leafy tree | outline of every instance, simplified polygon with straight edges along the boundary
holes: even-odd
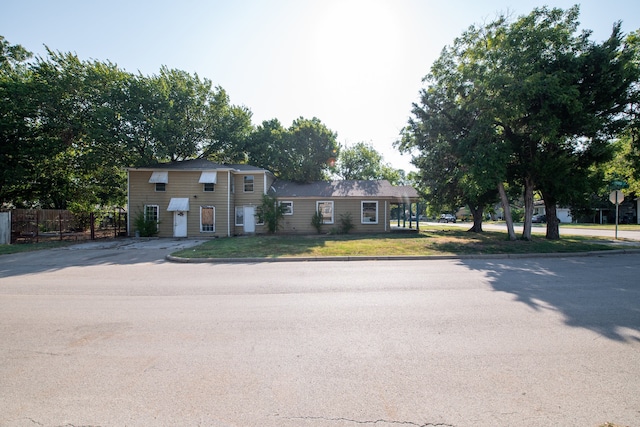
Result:
[[[259,216],[260,222],[264,222],[267,226],[269,233],[276,233],[281,226],[281,222],[285,212],[285,206],[278,203],[277,198],[266,194],[262,196],[262,203],[259,210]]]
[[[285,155],[286,151],[287,135],[287,131],[277,119],[270,119],[262,122],[249,136],[246,141],[245,151],[247,155],[247,160],[249,164],[267,169],[279,177],[283,175],[290,166],[287,163]]]
[[[340,151],[340,156],[337,164],[338,176],[344,180],[366,180],[381,179],[383,163],[383,157],[379,152],[374,149],[372,145],[362,142],[360,142],[350,147],[346,146],[342,147]]]
[[[577,33],[579,8],[566,10],[537,8],[510,24],[504,16],[483,27],[473,26],[444,51],[426,79],[431,85],[422,92],[422,106],[414,106],[415,120],[411,121],[400,143],[400,148],[417,147],[422,151],[417,160],[419,167],[430,167],[425,175],[441,186],[430,190],[451,200],[458,196],[480,205],[494,182],[500,190],[504,181],[524,186],[525,212],[524,239],[530,239],[534,191],[540,191],[544,197],[548,216],[547,239],[559,238],[555,206],[570,201],[587,190],[586,184],[593,182],[593,166],[608,159],[612,153],[608,141],[624,124],[624,107],[628,104],[631,85],[638,79],[638,68],[633,62],[633,51],[622,44],[619,25],[615,25],[611,37],[602,44],[589,42],[589,32]],[[439,165],[444,173],[448,179],[436,176]]]
[[[309,182],[328,179],[328,173],[331,168],[331,159],[338,155],[338,146],[336,140],[336,134],[330,130],[317,118],[307,119],[301,117],[295,120],[288,129],[284,129],[277,119],[265,121],[247,138],[246,150],[248,161],[253,164],[267,169],[274,173],[278,178],[298,182]]]
[[[336,140],[337,135],[326,127],[318,118],[307,119],[301,117],[293,121],[288,131],[283,156],[287,163],[288,167],[282,171],[280,178],[296,182],[310,182],[328,179],[328,172],[331,166],[331,159],[338,155],[339,147]]]

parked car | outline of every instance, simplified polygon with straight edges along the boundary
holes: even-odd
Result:
[[[440,217],[438,222],[443,223],[450,223],[448,222],[456,223],[456,218],[454,215],[450,214],[442,214]]]
[[[532,223],[546,223],[546,215],[534,215],[532,218]]]

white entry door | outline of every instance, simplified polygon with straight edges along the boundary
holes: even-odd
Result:
[[[174,237],[187,237],[187,212],[183,211],[174,211],[174,224],[173,233]]]
[[[255,206],[244,206],[244,233],[255,233]]]

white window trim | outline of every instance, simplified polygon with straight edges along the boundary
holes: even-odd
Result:
[[[255,176],[253,175],[243,175],[243,192],[247,193],[251,193],[254,192],[255,188]],[[246,190],[246,186],[247,184],[245,181],[246,177],[247,178],[250,177],[251,177],[251,182],[252,186],[250,187],[253,189],[249,190]]]
[[[200,209],[200,231],[204,233],[214,233],[216,230],[216,211],[214,206],[201,206]],[[205,230],[203,229],[202,216],[202,212],[204,208],[209,209],[213,209],[213,230]]]
[[[147,214],[147,208],[150,207],[154,207],[156,212],[156,228],[158,228],[160,220],[160,212],[159,205],[151,204],[147,205],[143,205],[143,212],[145,220],[147,220],[148,219]]]
[[[331,204],[331,220],[327,222],[328,221],[325,221],[323,216],[323,224],[334,224],[335,207],[334,202],[335,201],[316,201],[316,213],[317,211],[318,213],[320,204],[324,204],[327,203]]]
[[[293,215],[294,213],[294,202],[292,201],[281,201],[280,200],[279,205],[285,204],[289,204],[290,205],[290,209],[289,211],[284,213],[284,215]]]
[[[235,207],[234,216],[234,222],[235,226],[244,226],[244,206],[237,206]],[[238,223],[237,218],[238,220],[238,215],[237,213],[239,209],[242,210],[242,219],[243,219],[242,223]]]
[[[378,201],[372,200],[365,200],[361,201],[361,224],[378,224],[379,212],[379,205]],[[364,212],[364,204],[366,203],[375,203],[375,221],[365,221]]]

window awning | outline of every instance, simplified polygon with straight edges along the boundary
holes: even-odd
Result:
[[[204,183],[211,184],[216,184],[217,182],[217,172],[215,171],[204,171],[203,173],[202,171],[199,181],[199,183],[206,184]]]
[[[171,198],[170,201],[167,211],[189,211],[189,198]]]
[[[152,174],[149,180],[149,183],[162,183],[167,184],[168,182],[168,172],[166,171],[163,171],[159,172],[152,172]]]

